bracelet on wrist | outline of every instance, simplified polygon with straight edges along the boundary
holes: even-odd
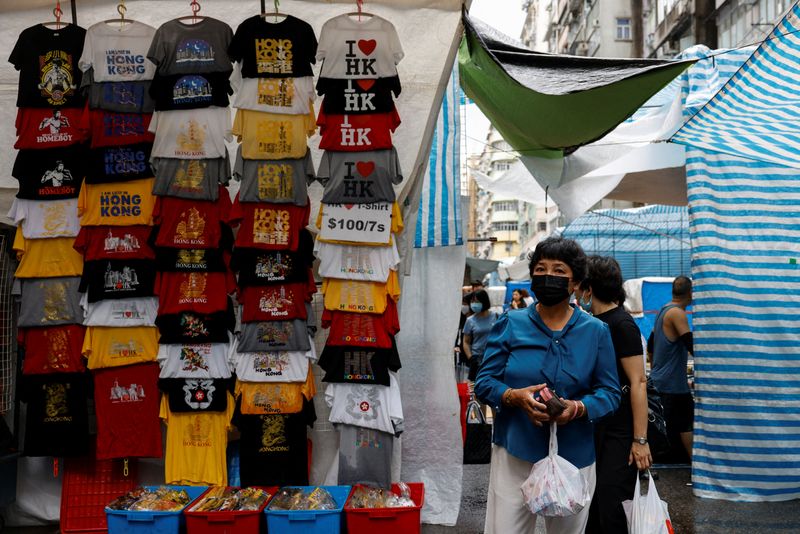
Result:
[[[507,406],[511,406],[510,403],[510,399],[511,393],[513,390],[513,388],[508,388],[503,394],[501,400],[502,404],[506,405]]]

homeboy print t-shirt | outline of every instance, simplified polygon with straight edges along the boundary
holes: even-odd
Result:
[[[79,108],[20,108],[17,113],[15,126],[18,138],[13,148],[18,149],[48,149],[73,145],[80,143],[87,139],[87,133],[83,126],[83,110]]]
[[[404,55],[395,27],[389,21],[378,16],[364,17],[361,21],[344,13],[329,20],[323,25],[320,36],[316,59],[323,61],[319,77],[326,78],[341,78],[354,79],[391,77],[397,75],[396,65],[401,61]]]
[[[310,24],[291,15],[286,16],[282,21],[274,22],[268,17],[257,15],[244,20],[236,30],[228,50],[231,60],[242,63],[242,76],[248,78],[285,78],[313,76],[312,66],[315,62],[315,56],[317,52],[317,39]]]
[[[217,72],[228,72],[233,69],[227,50],[233,36],[232,29],[224,22],[210,17],[206,17],[193,24],[183,22],[177,19],[166,22],[159,27],[152,41],[147,57],[157,65],[157,71],[159,75],[208,73]]]
[[[87,31],[83,51],[78,64],[83,72],[93,68],[93,82],[110,82],[152,80],[155,72],[155,65],[146,56],[156,31],[155,28],[137,21],[130,20],[121,25],[102,22],[90,26]]]
[[[49,149],[45,151],[39,150],[22,150],[18,151],[11,175],[19,181],[19,190],[16,196],[20,198],[35,200],[55,200],[78,197],[81,184],[84,178],[87,156],[86,145],[82,144],[63,148]]]

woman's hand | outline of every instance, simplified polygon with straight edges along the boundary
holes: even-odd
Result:
[[[635,462],[637,468],[641,471],[648,469],[652,464],[652,457],[648,443],[643,445],[637,442],[633,442],[629,456],[628,464],[630,465]]]
[[[574,419],[574,414],[579,408],[578,402],[562,398],[559,399],[566,405],[566,407],[557,418],[553,419],[558,425],[562,425]]]
[[[546,387],[546,384],[541,384],[519,389],[513,389],[508,393],[507,400],[507,404],[524,410],[532,422],[538,426],[542,426],[543,422],[549,421],[549,416],[546,411],[546,406],[534,398],[537,393]]]

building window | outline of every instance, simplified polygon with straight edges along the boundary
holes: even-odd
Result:
[[[498,201],[492,204],[492,208],[494,212],[511,211],[516,212],[518,208],[518,204],[517,201]]]
[[[547,222],[539,222],[537,226],[538,231],[541,232],[546,232],[547,230]]]
[[[492,164],[493,170],[496,171],[504,171],[508,170],[511,166],[511,162],[505,161],[497,161]]]
[[[501,222],[496,222],[492,223],[492,231],[518,231],[518,222],[514,221],[505,221]]]
[[[631,34],[631,18],[616,18],[616,40],[630,41],[632,39]]]

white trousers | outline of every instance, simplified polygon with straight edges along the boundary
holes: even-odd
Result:
[[[491,463],[485,526],[484,530],[485,534],[534,534],[538,516],[531,513],[524,502],[520,487],[530,474],[533,464],[510,455],[504,447],[493,445]],[[579,514],[567,517],[545,517],[546,534],[583,534],[587,523],[589,510],[588,504]],[[589,484],[590,492],[593,496],[596,480],[595,465],[594,463],[580,470]]]

